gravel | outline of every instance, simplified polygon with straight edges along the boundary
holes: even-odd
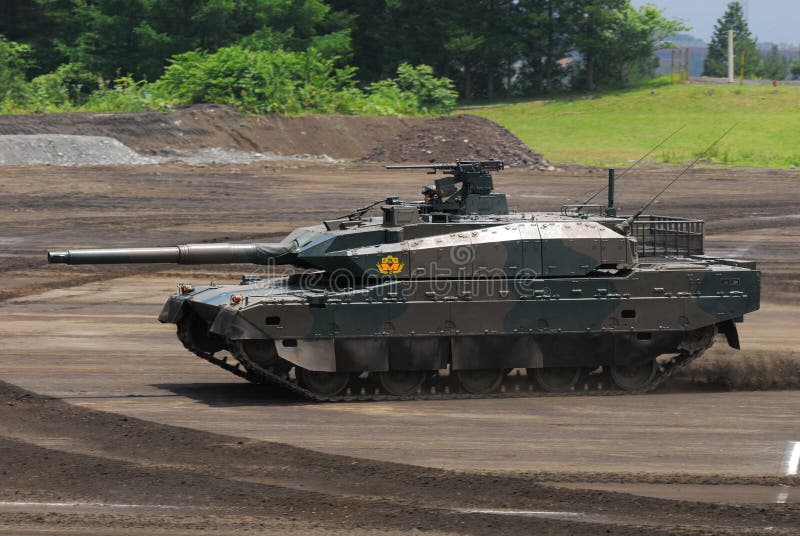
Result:
[[[115,165],[144,165],[178,161],[193,165],[220,164],[246,164],[258,161],[296,160],[314,162],[335,163],[340,161],[325,155],[316,155],[302,154],[287,156],[269,152],[260,153],[220,148],[207,148],[192,150],[163,149],[157,156],[142,155],[112,137],[56,134],[38,134],[34,135],[0,135],[0,166],[21,165],[44,165],[77,167],[82,166]]]
[[[67,166],[123,165],[155,164],[163,162],[164,158],[142,156],[117,140],[109,137],[54,134],[44,134],[40,135],[0,135],[0,165],[44,165]]]

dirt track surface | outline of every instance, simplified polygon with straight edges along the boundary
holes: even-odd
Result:
[[[795,504],[765,505],[711,505],[694,502],[665,500],[601,491],[573,489],[542,484],[540,477],[524,475],[475,475],[328,455],[280,444],[234,438],[84,409],[56,399],[46,399],[5,384],[0,385],[0,419],[5,424],[0,445],[3,462],[0,520],[16,526],[13,533],[28,527],[66,532],[72,528],[99,533],[145,533],[157,529],[172,534],[190,530],[203,533],[255,533],[275,530],[308,533],[400,533],[418,529],[429,533],[494,534],[528,534],[532,531],[567,534],[701,533],[706,534],[739,534],[771,528],[776,534],[790,533],[800,521],[800,508]]]
[[[731,392],[721,380],[705,381],[722,369],[715,365],[700,378],[686,377],[666,391],[644,396],[539,398],[473,401],[314,405],[245,384],[183,351],[169,328],[154,321],[161,304],[178,281],[234,280],[254,267],[74,267],[45,265],[44,250],[70,247],[160,245],[216,240],[265,240],[394,194],[413,199],[429,178],[419,173],[390,173],[368,164],[273,164],[193,167],[188,165],[90,168],[7,167],[0,179],[0,278],[3,349],[0,353],[0,378],[53,399],[27,395],[12,385],[0,386],[0,533],[115,534],[381,533],[556,534],[684,534],[796,533],[800,522],[796,477],[787,476],[793,445],[800,440],[796,390]],[[753,355],[767,363],[789,358],[789,372],[800,348],[796,327],[800,222],[795,212],[800,186],[797,173],[752,170],[690,172],[656,206],[655,212],[706,218],[708,252],[757,260],[764,271],[763,310],[748,317],[742,327],[743,355],[729,355],[716,347],[710,358],[740,365]],[[511,171],[497,174],[496,183],[517,210],[557,209],[562,203],[582,200],[605,183],[603,171],[570,169],[558,172]],[[674,170],[648,170],[620,180],[617,203],[633,210],[674,176]]]

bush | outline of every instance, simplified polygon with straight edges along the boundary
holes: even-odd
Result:
[[[28,58],[31,51],[28,46],[7,40],[4,36],[0,35],[0,103],[4,103],[15,100],[24,89],[25,83],[25,69],[30,66]]]
[[[359,111],[366,114],[377,115],[408,115],[418,113],[418,99],[413,95],[403,91],[394,79],[387,79],[372,84],[365,89],[367,94]]]
[[[199,103],[227,104],[248,112],[292,114],[309,113],[364,113],[385,115],[449,113],[454,109],[457,95],[450,80],[445,78],[436,78],[431,67],[422,65],[416,67],[406,64],[400,65],[396,79],[382,81],[372,84],[363,92],[355,87],[355,67],[335,68],[335,58],[328,58],[313,48],[300,53],[281,50],[254,50],[235,46],[221,49],[212,54],[190,52],[175,56],[161,78],[151,86],[153,93],[162,99],[180,105]]]
[[[138,111],[154,109],[166,109],[170,103],[154,95],[151,86],[143,81],[136,81],[131,77],[122,77],[114,80],[113,85],[102,83],[99,89],[90,95],[83,108],[92,111],[104,112],[123,111]]]
[[[425,115],[450,113],[455,107],[457,94],[450,79],[435,77],[430,66],[402,64],[398,69],[396,78],[373,83],[363,90],[356,87],[354,67],[336,67],[336,60],[312,48],[302,52],[279,50],[255,50],[241,46],[232,46],[210,53],[196,51],[175,55],[161,78],[150,84],[126,76],[109,83],[89,72],[79,63],[70,63],[26,83],[20,66],[14,79],[4,71],[10,96],[0,101],[0,111],[70,111],[78,109],[94,111],[132,111],[204,103],[226,104],[251,113],[276,113],[288,115],[307,113],[329,113],[395,115]],[[0,47],[11,43],[0,41]]]
[[[444,114],[452,112],[455,108],[458,95],[451,80],[447,78],[435,78],[432,67],[425,65],[419,65],[415,68],[406,62],[398,66],[396,82],[399,88],[404,92],[415,98],[417,102],[416,108],[418,113],[427,114]]]
[[[12,96],[0,102],[0,112],[26,113],[31,112],[100,111],[135,111],[166,108],[168,103],[154,97],[148,84],[144,81],[136,82],[130,77],[122,77],[110,83],[84,69],[82,65],[69,63],[61,66],[54,72],[39,76],[26,83],[22,83]]]
[[[25,104],[40,110],[56,109],[78,107],[85,103],[89,96],[101,86],[102,82],[98,77],[86,71],[83,65],[75,63],[69,63],[60,66],[53,72],[36,77],[26,86],[22,99]]]
[[[364,102],[362,113],[381,115],[412,115],[419,114],[426,115],[451,113],[455,108],[458,92],[454,91],[452,81],[446,78],[435,78],[432,67],[425,65],[415,67],[403,62],[398,68],[398,76],[394,79],[383,80],[372,84],[366,88],[367,97]]]
[[[355,68],[336,69],[333,60],[326,58],[312,48],[305,52],[271,51],[255,51],[235,46],[220,49],[215,53],[188,52],[173,57],[163,76],[151,86],[155,94],[180,105],[199,103],[218,103],[232,105],[249,112],[295,114],[309,111],[326,113],[338,111],[338,93],[354,86]]]

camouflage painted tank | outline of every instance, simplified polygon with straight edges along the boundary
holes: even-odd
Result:
[[[494,191],[491,172],[503,169],[502,161],[461,162],[423,167],[445,173],[418,203],[387,198],[377,218],[360,209],[349,216],[295,230],[279,243],[241,244],[201,244],[153,248],[50,251],[49,261],[72,264],[107,263],[253,263],[265,266],[290,265],[306,270],[290,276],[245,276],[239,284],[200,286],[182,283],[163,308],[158,320],[177,325],[178,338],[192,353],[250,380],[283,386],[316,400],[373,399],[442,396],[485,396],[543,390],[553,392],[622,390],[635,392],[653,389],[676,370],[704,352],[721,332],[733,348],[740,347],[735,323],[759,307],[760,277],[754,263],[703,256],[703,221],[658,216],[622,217],[610,206],[566,206],[556,213],[509,213],[505,195]]]

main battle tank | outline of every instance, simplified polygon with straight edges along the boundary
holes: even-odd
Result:
[[[506,196],[495,191],[491,172],[504,169],[500,161],[462,161],[418,167],[444,172],[422,201],[402,201],[392,196],[382,203],[380,216],[367,216],[369,207],[319,225],[296,229],[279,243],[235,244],[196,244],[171,247],[55,251],[48,254],[49,262],[73,264],[126,263],[253,263],[263,266],[262,276],[244,276],[239,284],[195,286],[184,282],[164,306],[158,320],[177,325],[177,336],[186,348],[206,360],[252,381],[278,385],[318,401],[395,398],[523,395],[532,392],[641,392],[651,390],[711,346],[717,333],[723,334],[731,347],[739,348],[736,323],[760,306],[760,274],[752,262],[703,256],[703,221],[650,215],[618,216],[610,193],[608,206],[572,205],[553,213],[509,213]],[[305,269],[292,275],[263,276],[279,264]]]

